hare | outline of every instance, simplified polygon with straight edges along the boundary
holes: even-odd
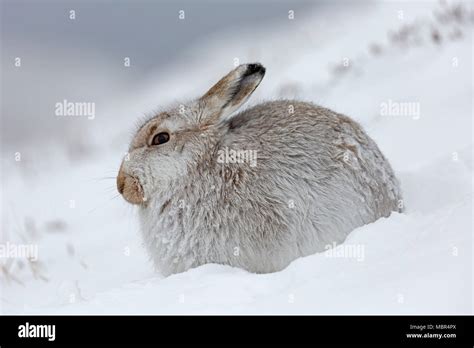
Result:
[[[140,223],[146,248],[157,270],[166,276],[208,263],[226,264],[257,273],[280,271],[297,258],[323,251],[335,243],[341,243],[352,230],[398,211],[401,194],[398,182],[390,165],[374,142],[356,122],[345,116],[311,103],[291,100],[281,100],[262,103],[239,113],[234,113],[248,99],[265,75],[265,68],[259,63],[240,65],[230,72],[198,99],[156,114],[138,129],[131,143],[127,159],[122,162],[117,179],[118,190],[128,202],[138,206]]]

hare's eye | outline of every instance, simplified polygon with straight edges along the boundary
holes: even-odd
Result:
[[[162,132],[155,135],[152,140],[152,145],[159,145],[168,142],[170,137],[168,133],[164,132]]]

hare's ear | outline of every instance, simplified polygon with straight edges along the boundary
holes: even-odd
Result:
[[[247,64],[241,65],[230,72],[218,82],[199,100],[202,107],[203,107],[202,122],[214,122],[220,119],[226,118],[241,106],[247,100],[257,87],[263,78],[265,73],[265,68],[260,64]]]

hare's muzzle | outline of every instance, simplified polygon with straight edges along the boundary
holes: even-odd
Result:
[[[146,200],[144,194],[143,189],[138,179],[124,172],[121,166],[117,178],[117,188],[119,192],[124,198],[128,202],[132,204],[143,204]]]

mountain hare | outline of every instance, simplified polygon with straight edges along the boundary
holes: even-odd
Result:
[[[283,269],[296,258],[322,251],[335,243],[341,243],[352,230],[399,210],[400,189],[391,167],[374,142],[357,123],[345,116],[313,104],[291,100],[265,102],[239,113],[234,113],[252,94],[266,73],[261,64],[244,64],[232,70],[199,99],[157,114],[142,125],[132,140],[127,158],[122,162],[117,179],[118,190],[128,202],[138,205],[140,222],[145,244],[157,269],[166,276],[208,263],[226,264],[258,273],[275,272]]]

